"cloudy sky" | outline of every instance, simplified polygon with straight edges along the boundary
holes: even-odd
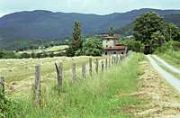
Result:
[[[58,12],[69,12],[88,13],[103,14],[107,14],[115,12],[122,12],[129,11],[134,9],[147,8],[169,9],[180,9],[180,0],[0,0],[0,16],[14,12],[21,11],[43,10],[48,10]]]

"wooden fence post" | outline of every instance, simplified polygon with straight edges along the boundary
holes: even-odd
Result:
[[[72,80],[76,80],[77,79],[76,74],[76,63],[73,63],[72,66]]]
[[[108,68],[108,61],[106,57],[105,62],[105,67],[107,71]]]
[[[104,71],[104,61],[102,61],[101,63],[102,69],[101,67],[103,73]]]
[[[92,77],[92,58],[89,58],[89,73]]]
[[[35,105],[39,106],[41,101],[41,86],[40,82],[41,80],[40,69],[40,65],[36,65],[35,68],[35,87],[34,91],[35,95]]]
[[[113,55],[112,59],[113,57],[113,66],[115,63],[115,57]]]
[[[119,63],[121,63],[121,55],[119,53]]]
[[[116,54],[116,64],[118,64],[118,54]]]
[[[63,63],[58,63],[60,64],[55,63],[56,70],[57,74],[57,88],[59,89],[63,88],[62,87],[63,73]]]
[[[4,77],[0,77],[0,95],[1,93],[4,98],[5,95],[5,88],[4,81]]]
[[[86,64],[83,64],[82,67],[82,76],[85,80],[86,76]]]
[[[109,57],[109,69],[111,66],[111,57]]]
[[[111,65],[113,65],[113,56],[109,57],[111,58]]]
[[[99,64],[99,62],[97,58],[96,60],[96,64],[95,69],[97,74],[98,74]]]
[[[120,53],[120,61],[122,61],[122,55]]]

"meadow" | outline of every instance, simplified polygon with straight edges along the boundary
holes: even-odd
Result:
[[[5,79],[6,84],[6,88],[8,92],[8,94],[28,94],[31,89],[34,82],[35,74],[35,66],[38,64],[42,65],[41,66],[41,76],[42,80],[40,81],[45,84],[54,80],[55,81],[56,80],[56,76],[55,63],[56,61],[57,63],[62,62],[63,64],[63,68],[65,72],[65,75],[63,76],[71,76],[71,72],[69,72],[72,65],[72,63],[76,63],[77,67],[81,67],[83,65],[81,64],[87,63],[90,57],[86,56],[82,56],[80,57],[75,57],[71,58],[67,57],[58,57],[50,58],[32,59],[1,59],[0,62],[0,73]],[[98,57],[96,58],[101,58],[99,57]]]
[[[67,47],[68,49],[68,45],[62,45],[58,46],[54,46],[42,49],[40,48],[41,49],[28,50],[24,51],[20,51],[18,52],[19,54],[26,53],[30,54],[33,53],[38,53],[49,52],[58,53],[65,50]]]
[[[26,82],[20,86],[21,90],[19,91],[6,91],[7,95],[16,103],[14,107],[15,109],[12,108],[12,113],[15,110],[15,115],[9,115],[9,117],[26,118],[84,118],[104,118],[115,117],[121,118],[132,117],[125,109],[130,105],[134,105],[142,103],[135,97],[126,95],[131,93],[137,89],[137,82],[139,74],[139,67],[138,63],[143,60],[143,56],[139,54],[133,54],[119,64],[114,65],[110,68],[104,72],[101,72],[98,74],[93,73],[93,76],[89,76],[85,79],[80,75],[80,71],[78,71],[78,78],[75,82],[71,80],[70,71],[69,71],[71,63],[72,63],[72,58],[62,57],[64,58],[35,59],[13,60],[1,60],[1,73],[4,73],[4,75],[8,84],[10,83],[13,85],[18,85],[18,82]],[[33,102],[33,98],[32,85],[29,85],[28,90],[25,89],[27,86],[26,80],[29,83],[28,79],[32,80],[31,83],[33,83],[34,74],[34,68],[35,64],[41,62],[42,68],[42,98],[41,105],[38,107],[34,106]],[[66,71],[65,76],[64,74],[63,88],[60,93],[56,89],[56,76],[54,68],[54,62],[60,60],[64,62],[64,68]],[[80,65],[88,61],[89,57],[75,57],[73,60],[81,67]]]

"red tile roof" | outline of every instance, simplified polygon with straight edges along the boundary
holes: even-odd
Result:
[[[105,50],[125,50],[126,46],[117,46],[113,47],[109,47],[104,49]]]

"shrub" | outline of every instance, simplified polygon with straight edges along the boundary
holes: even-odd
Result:
[[[12,51],[0,50],[0,58],[17,58],[17,55]]]
[[[16,111],[18,111],[20,108],[17,103],[14,102],[16,101],[12,101],[9,99],[7,99],[2,91],[0,91],[0,118],[17,118],[17,114],[18,115]]]
[[[83,45],[82,50],[78,50],[77,54],[82,54],[88,56],[101,56],[103,51],[102,42],[100,39],[96,38],[88,38],[90,39],[86,39],[83,43]]]
[[[123,41],[123,45],[124,44],[128,46],[128,50],[131,50],[137,52],[142,52],[144,47],[144,45],[139,41],[134,40],[136,39],[127,39]]]

